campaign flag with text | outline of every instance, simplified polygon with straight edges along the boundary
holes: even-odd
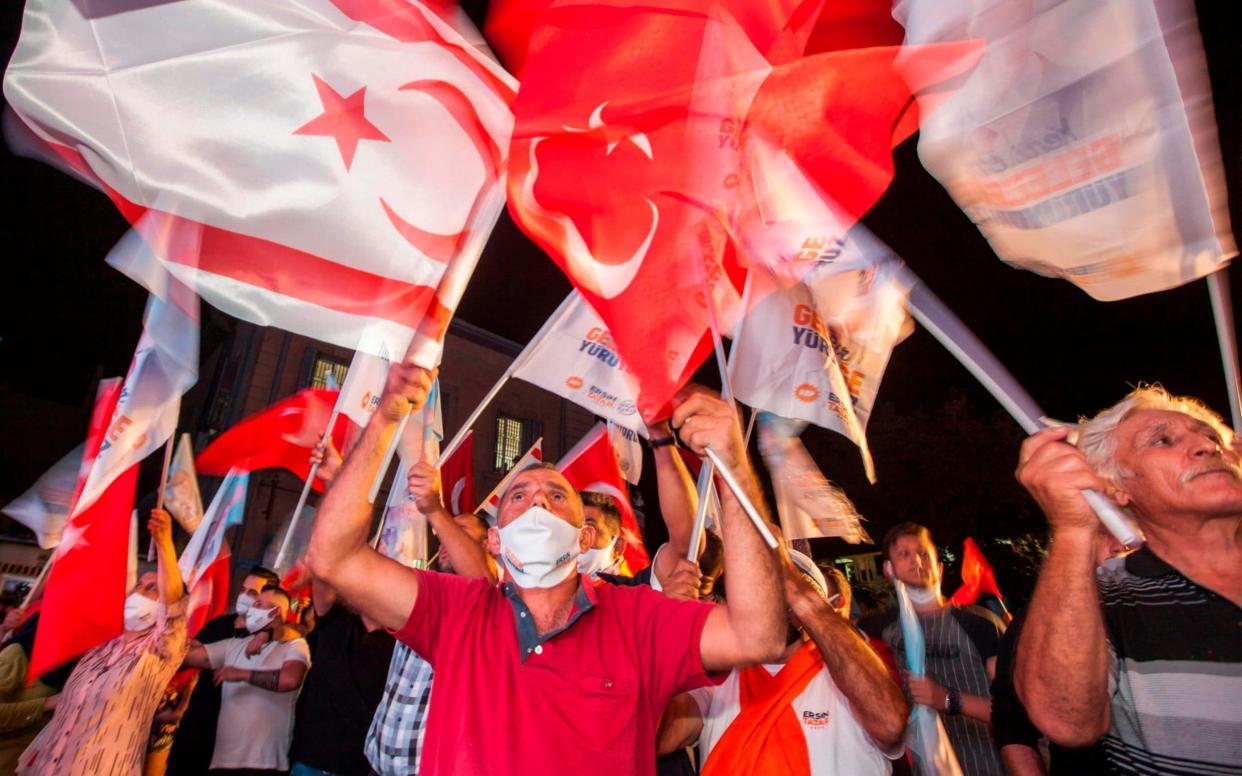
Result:
[[[127,591],[126,581],[130,551],[131,516],[136,491],[138,467],[136,463],[112,478],[91,503],[79,508],[84,487],[108,432],[122,388],[120,379],[101,381],[87,436],[83,465],[71,513],[52,558],[44,593],[39,625],[30,662],[29,677],[37,677],[121,633],[123,629],[123,604]]]
[[[203,517],[203,507],[189,434],[184,432],[178,441],[174,455],[171,462],[165,487],[164,506],[183,529],[192,534],[196,531]]]
[[[496,521],[500,504],[500,497],[514,476],[528,466],[542,461],[542,436],[532,444],[532,445],[513,465],[497,485],[480,504],[476,511],[481,511],[487,515],[490,523],[494,525]]]
[[[474,489],[473,447],[472,440],[474,431],[470,431],[452,455],[440,462],[440,468],[442,495],[446,508],[454,515],[463,514],[474,511],[477,505]]]
[[[607,422],[609,438],[617,458],[618,465],[625,479],[632,485],[638,485],[641,478],[642,468],[642,446],[639,433],[625,426],[617,424],[610,420]]]
[[[339,411],[360,427],[365,427],[378,404],[384,387],[393,354],[387,352],[385,343],[381,340],[375,343],[360,344],[352,359],[337,400]]]
[[[807,275],[803,283],[782,289],[760,272],[751,276],[760,298],[748,311],[734,346],[730,375],[735,396],[746,405],[786,418],[799,419],[840,433],[858,444],[869,479],[875,478],[864,431],[893,349],[912,328],[905,306],[906,290],[895,281],[896,262],[877,260],[874,254],[857,248],[853,236],[838,246],[831,261]],[[857,226],[851,235],[862,234]]]
[[[638,411],[637,401],[639,388],[637,379],[621,360],[610,332],[581,294],[575,291],[568,306],[560,312],[559,320],[526,355],[513,376],[534,384],[575,403],[591,412],[645,436],[646,428]]]
[[[210,475],[225,475],[231,469],[250,471],[267,468],[284,468],[304,480],[309,476],[311,452],[322,436],[330,418],[337,396],[337,392],[319,389],[305,389],[241,421],[218,436],[197,456],[196,463],[199,473]],[[345,434],[350,423],[339,418],[331,437],[338,450],[343,449]],[[317,477],[312,485],[318,493],[324,489]]]
[[[37,543],[41,549],[51,549],[57,545],[72,506],[82,461],[84,447],[79,445],[49,469],[25,492],[2,508],[2,512],[25,526],[35,533]]]
[[[245,511],[249,473],[231,469],[217,490],[206,513],[181,554],[179,566],[188,597],[187,622],[191,639],[206,622],[228,610],[230,552],[224,537],[227,528],[242,524]]]
[[[825,478],[798,437],[806,424],[779,417],[767,412],[761,412],[758,417],[759,447],[771,477],[783,535],[790,540],[829,537],[839,537],[851,544],[874,543],[861,524],[862,517],[848,497],[840,488]]]
[[[174,432],[178,421],[181,396],[197,381],[199,335],[198,300],[187,288],[174,280],[166,288],[166,298],[150,295],[144,319],[144,328],[128,372],[122,384],[113,416],[86,481],[75,505],[75,510],[85,509],[102,493],[113,479],[164,445]]]
[[[1238,252],[1229,225],[1223,168],[1194,4],[1138,0],[1099,0],[1047,4],[947,3],[936,0],[902,0],[895,12],[912,44],[982,37],[989,44],[980,64],[921,129],[919,158],[984,234],[999,258],[1020,268],[1069,280],[1096,299],[1111,301],[1175,287],[1219,270]]]
[[[633,575],[650,564],[650,559],[642,540],[642,532],[637,522],[629,496],[628,488],[613,450],[605,424],[599,422],[556,464],[558,469],[575,489],[581,492],[598,492],[612,497],[617,503],[621,514],[622,536],[626,542],[623,556],[624,566],[622,574]]]
[[[448,23],[421,2],[381,0],[296,0],[258,5],[240,0],[84,4],[31,0],[4,82],[5,100],[59,160],[106,193],[171,273],[216,307],[234,316],[353,348],[367,329],[380,328],[391,352],[407,352],[427,368],[436,365],[444,331],[500,211],[516,81],[454,29],[464,18]]]

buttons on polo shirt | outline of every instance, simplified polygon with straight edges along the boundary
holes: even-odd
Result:
[[[543,653],[543,649],[542,645],[537,645],[534,649],[535,654],[541,654]]]
[[[526,618],[527,614],[525,611],[523,611],[519,613],[519,616],[522,618]]]

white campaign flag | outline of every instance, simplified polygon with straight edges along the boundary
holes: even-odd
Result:
[[[178,421],[181,396],[197,381],[199,337],[198,299],[176,280],[168,279],[163,300],[153,292],[150,296],[144,319],[144,328],[102,443],[75,508],[75,515],[90,506],[119,475],[163,445],[174,432]]]
[[[1221,269],[1237,252],[1229,226],[1224,179],[1210,93],[1193,4],[1142,0],[1068,0],[1056,3],[1014,3],[1003,0],[957,3],[934,0],[901,0],[893,13],[906,29],[907,44],[983,38],[988,46],[978,66],[936,112],[923,117],[918,146],[921,161],[983,232],[1000,258],[1021,268],[1070,280],[1096,299],[1110,301],[1178,286]]]
[[[41,549],[51,549],[57,546],[70,512],[82,462],[84,446],[80,444],[49,469],[25,492],[0,510],[33,531]]]
[[[642,447],[639,434],[634,430],[607,420],[608,434],[622,474],[631,485],[638,485],[641,478],[642,468]]]
[[[391,352],[406,352],[428,369],[436,364],[444,331],[505,200],[503,175],[513,120],[510,106],[517,82],[423,4],[309,0],[257,4],[240,0],[132,3],[116,0],[84,3],[30,0],[3,86],[7,103],[59,161],[104,190],[171,273],[224,312],[263,325],[274,325],[352,349],[374,325],[383,329]]]
[[[406,463],[403,459],[399,464],[385,507],[385,515],[377,547],[380,553],[397,561],[408,567],[425,568],[429,557],[429,531],[427,517],[423,515],[410,495],[406,484],[408,472]]]
[[[578,292],[574,291],[564,308],[558,308],[559,318],[540,340],[529,349],[513,376],[534,384],[581,406],[595,414],[646,437],[646,428],[637,409],[638,381],[620,359],[610,333],[597,314]]]
[[[374,411],[378,406],[393,356],[400,358],[402,354],[388,352],[386,343],[381,340],[376,342],[365,341],[356,350],[339,393],[336,405],[339,411],[360,427],[365,427]]]
[[[874,543],[861,524],[862,518],[851,501],[841,489],[826,479],[799,439],[804,423],[778,417],[762,411],[758,417],[759,447],[771,477],[783,535],[789,540],[828,537],[839,537],[851,544]]]
[[[735,396],[746,405],[783,417],[806,421],[845,435],[859,446],[869,478],[874,478],[864,431],[893,348],[909,330],[904,291],[894,280],[895,263],[873,260],[875,253],[857,246],[875,242],[857,226],[832,264],[805,276],[804,282],[784,289],[760,273],[753,273],[750,306],[734,346],[729,373]]]
[[[164,508],[174,517],[184,530],[192,534],[198,527],[203,517],[203,507],[189,434],[184,432],[178,441],[168,474],[168,479],[165,486]]]
[[[250,473],[231,469],[217,490],[206,513],[192,534],[179,560],[179,567],[187,589],[195,587],[211,565],[221,557],[225,532],[229,527],[243,523]]]

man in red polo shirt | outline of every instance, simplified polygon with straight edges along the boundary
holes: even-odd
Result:
[[[593,586],[575,571],[578,554],[593,545],[593,528],[585,524],[581,499],[560,473],[542,466],[519,473],[502,496],[496,528],[490,529],[489,542],[507,568],[503,586],[404,567],[372,551],[367,542],[372,515],[367,493],[401,417],[422,407],[432,374],[414,366],[394,365],[379,406],[325,497],[317,519],[308,556],[309,566],[358,610],[386,626],[433,665],[436,675],[423,747],[420,774],[575,774],[607,768],[612,776],[654,774],[656,732],[665,707],[674,695],[704,684],[707,672],[774,660],[784,648],[782,569],[723,482],[717,484],[721,495],[728,606],[672,600],[646,587]],[[696,390],[676,407],[671,422],[687,445],[698,452],[709,445],[738,476],[757,504],[762,500],[732,409],[715,396]]]

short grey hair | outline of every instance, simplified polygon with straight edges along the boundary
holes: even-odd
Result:
[[[1100,475],[1114,482],[1129,475],[1116,463],[1117,441],[1116,432],[1121,423],[1137,411],[1162,410],[1182,413],[1213,427],[1227,445],[1234,434],[1221,417],[1199,400],[1189,396],[1175,396],[1158,384],[1139,386],[1118,403],[1089,419],[1081,418],[1076,445]]]

